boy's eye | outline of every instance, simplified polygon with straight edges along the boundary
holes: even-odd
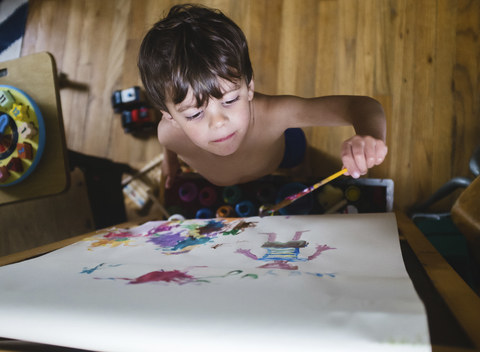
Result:
[[[203,112],[199,112],[191,116],[188,116],[186,117],[187,121],[193,120],[194,119],[200,117],[200,116],[202,113]]]
[[[235,99],[224,102],[225,105],[230,105],[239,100],[239,96],[238,95]]]

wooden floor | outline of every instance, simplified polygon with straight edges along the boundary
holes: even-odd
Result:
[[[255,75],[255,90],[269,94],[292,94],[308,97],[335,94],[355,94],[372,96],[382,103],[387,113],[389,154],[384,164],[373,169],[368,177],[393,179],[395,183],[395,205],[405,211],[414,203],[423,201],[439,187],[454,176],[472,177],[467,163],[475,147],[480,144],[479,92],[480,16],[480,1],[428,0],[212,0],[199,2],[222,10],[240,25],[248,38]],[[76,151],[141,166],[162,151],[155,138],[137,139],[122,132],[119,115],[114,114],[110,105],[112,91],[140,84],[136,63],[138,48],[145,33],[169,8],[180,1],[104,0],[30,0],[27,26],[21,55],[42,51],[50,51],[56,59],[58,67],[77,87],[62,89],[61,94],[68,147]],[[309,156],[313,172],[320,177],[341,168],[339,144],[353,133],[352,128],[336,128],[311,128],[307,130],[308,139],[313,147]],[[454,200],[453,196],[436,205],[436,210],[449,210]]]

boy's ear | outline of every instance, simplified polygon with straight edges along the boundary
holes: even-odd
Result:
[[[168,112],[164,111],[161,110],[161,112],[163,116],[163,118],[164,118],[172,123],[175,127],[179,127],[179,125],[178,124]]]
[[[254,95],[254,82],[253,78],[252,78],[248,86],[248,100],[251,101],[253,99]]]

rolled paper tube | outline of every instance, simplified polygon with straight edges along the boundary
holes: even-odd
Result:
[[[196,214],[196,218],[199,219],[209,219],[214,217],[214,215],[212,211],[210,209],[206,208],[201,208],[203,209],[198,210]]]
[[[223,189],[223,198],[225,203],[230,204],[235,204],[239,202],[242,196],[242,192],[239,186],[235,185],[231,186],[228,186]]]
[[[211,187],[207,186],[207,187],[202,188],[199,193],[199,200],[202,205],[206,207],[208,207],[214,205],[217,199],[217,194],[215,190]]]
[[[179,195],[182,201],[187,202],[191,202],[196,199],[198,191],[198,189],[196,185],[190,182],[187,182],[180,187],[179,191]]]
[[[235,216],[234,210],[232,206],[226,205],[225,206],[221,206],[221,207],[217,209],[216,216],[217,217],[222,218],[231,217]]]
[[[246,217],[255,216],[256,209],[254,205],[251,201],[246,200],[237,204],[235,208],[236,213],[241,217]]]
[[[260,185],[257,189],[256,196],[257,194],[257,198],[261,203],[262,204],[272,203],[275,201],[276,189],[274,185],[267,183],[265,183]]]

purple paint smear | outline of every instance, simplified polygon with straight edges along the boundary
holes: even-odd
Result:
[[[185,236],[181,236],[183,231],[177,233],[171,232],[166,234],[162,234],[161,236],[152,238],[147,241],[148,243],[152,243],[159,246],[164,247],[174,247],[179,242],[185,239]]]
[[[315,253],[308,257],[308,260],[312,260],[319,256],[321,253],[327,250],[335,249],[337,248],[330,247],[327,245],[317,245]]]
[[[154,271],[141,276],[135,279],[130,281],[129,284],[137,284],[153,282],[158,282],[162,281],[167,283],[172,282],[178,283],[180,285],[191,283],[198,280],[194,277],[178,270],[168,271],[161,271]]]
[[[248,257],[255,260],[258,260],[258,257],[252,253],[251,254],[251,250],[247,249],[237,249],[235,253],[238,253],[243,254]]]

